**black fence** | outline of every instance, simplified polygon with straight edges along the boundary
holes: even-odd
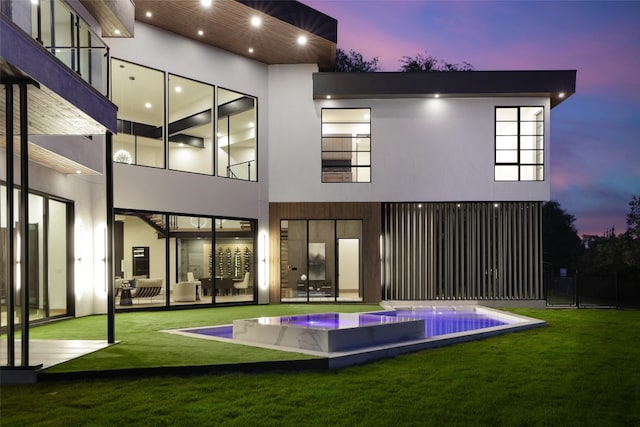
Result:
[[[545,292],[547,305],[551,307],[573,307],[584,308],[591,307],[630,308],[640,308],[640,283],[636,277],[613,274],[604,276],[587,276],[578,274],[570,277],[559,277],[545,276]]]

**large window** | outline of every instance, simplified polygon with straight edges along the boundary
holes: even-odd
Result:
[[[169,113],[168,135],[169,145],[169,169],[213,175],[214,93],[213,86],[197,82],[174,75],[169,75],[168,109]]]
[[[112,63],[113,75],[113,101],[118,107],[118,131],[113,144],[113,162],[148,166],[211,175],[215,175],[214,166],[217,162],[217,176],[250,181],[258,181],[257,150],[257,103],[256,98],[226,89],[216,88],[212,85],[195,81],[179,76],[114,59]],[[165,123],[165,110],[169,118]],[[168,89],[165,99],[165,82]]]
[[[217,141],[218,175],[230,178],[252,181],[257,181],[257,139],[256,104],[255,98],[225,89],[218,88],[218,124]]]
[[[359,108],[355,109],[322,109],[322,182],[371,182],[371,161],[370,108]]]
[[[495,128],[495,181],[544,181],[544,107],[496,107],[495,112],[496,121]]]
[[[119,211],[116,217],[114,248],[114,259],[116,270],[115,292],[117,309],[146,308],[169,306],[250,303],[256,301],[257,290],[254,284],[256,280],[255,234],[256,220],[229,218],[215,218],[204,216],[172,215],[156,212],[130,211]]]
[[[113,149],[113,158],[114,162],[165,168],[164,127],[164,105],[164,73],[159,71],[114,59],[112,63],[113,85],[112,101],[118,106],[118,133],[114,136]]]

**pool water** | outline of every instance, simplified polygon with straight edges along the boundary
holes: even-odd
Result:
[[[424,320],[425,329],[424,334],[425,338],[499,326],[509,323],[471,309],[464,309],[460,310],[444,308],[428,308],[400,309],[370,313],[323,313],[304,315],[272,317],[259,318],[259,323],[265,325],[284,325],[310,329],[329,330],[355,328],[364,326],[416,320]],[[233,325],[228,325],[183,330],[186,332],[221,338],[233,339]]]
[[[423,309],[398,309],[392,312],[381,312],[380,314],[386,317],[389,316],[396,317],[400,319],[422,319],[425,323],[425,338],[436,336],[506,325],[508,322],[494,318],[474,310],[458,310],[443,308],[425,308]]]

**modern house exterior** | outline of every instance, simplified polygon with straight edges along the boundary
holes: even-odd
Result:
[[[550,124],[553,109],[575,92],[576,71],[485,71],[434,73],[334,73],[338,21],[295,1],[182,0],[167,2],[144,0],[14,0],[1,3],[0,78],[3,89],[0,104],[0,213],[2,334],[6,333],[10,366],[30,363],[12,359],[19,329],[28,347],[28,324],[48,319],[108,313],[110,341],[114,339],[113,319],[118,311],[297,302],[379,302],[383,300],[427,300],[542,301],[541,204],[550,198]]]

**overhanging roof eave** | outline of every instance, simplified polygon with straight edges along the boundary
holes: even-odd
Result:
[[[554,70],[550,71],[488,71],[388,73],[313,73],[313,99],[326,99],[328,95],[333,99],[343,99],[418,98],[439,95],[445,97],[499,97],[516,96],[549,97],[553,107],[575,93],[576,70]]]

